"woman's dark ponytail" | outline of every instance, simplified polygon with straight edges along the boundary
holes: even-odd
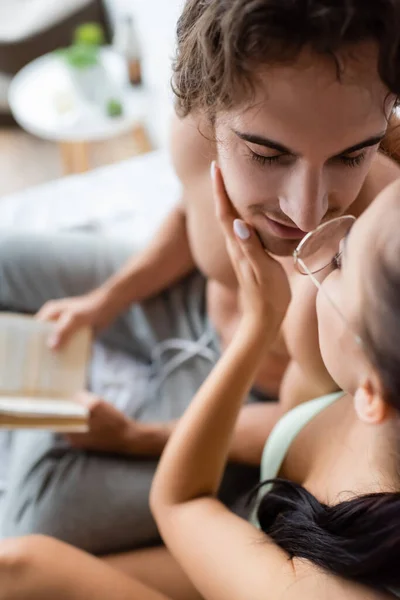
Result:
[[[260,485],[273,484],[271,491],[262,498],[257,511],[257,516],[262,530],[292,557],[305,558],[330,573],[365,584],[378,589],[400,588],[400,493],[382,493],[365,495],[330,506],[321,503],[302,486],[282,479],[276,479]]]

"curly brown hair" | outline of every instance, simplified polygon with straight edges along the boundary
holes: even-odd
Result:
[[[178,23],[177,35],[178,41],[176,59],[174,63],[173,87],[177,100],[177,112],[182,117],[199,109],[212,118],[218,111],[231,108],[247,94],[251,93],[254,82],[254,68],[261,65],[293,62],[304,47],[309,47],[317,53],[331,55],[340,71],[336,56],[339,50],[363,41],[376,40],[379,49],[378,68],[380,77],[392,93],[400,97],[400,0],[188,0]]]

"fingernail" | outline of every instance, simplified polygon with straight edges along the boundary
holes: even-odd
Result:
[[[215,179],[216,167],[216,161],[212,161],[210,167],[210,171],[212,179]]]
[[[235,219],[233,224],[233,228],[235,233],[241,240],[245,240],[249,239],[250,235],[250,231],[244,221],[243,221],[239,219]]]

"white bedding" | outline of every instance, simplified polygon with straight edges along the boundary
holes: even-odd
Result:
[[[158,151],[81,175],[61,179],[0,199],[0,230],[47,232],[78,228],[86,230],[90,233],[125,238],[134,243],[134,248],[138,250],[147,244],[172,206],[180,199],[180,186],[165,151]],[[132,359],[120,353],[112,353],[99,346],[94,348],[94,358],[90,374],[90,383],[95,392],[116,404],[119,408],[132,411],[135,395],[131,393],[130,384],[133,378],[137,387],[143,367],[132,364]],[[5,487],[9,437],[6,432],[0,432],[0,490]],[[135,368],[135,377],[131,376]]]
[[[134,241],[138,248],[147,243],[172,205],[179,200],[180,186],[165,151],[157,151],[115,164],[97,169],[82,175],[77,175],[64,178],[22,191],[0,199],[0,229],[26,231],[45,232],[77,228],[99,231],[108,235],[117,235]]]

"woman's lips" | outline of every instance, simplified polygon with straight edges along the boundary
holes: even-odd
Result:
[[[272,234],[278,237],[288,239],[293,239],[300,240],[304,237],[305,233],[298,228],[292,227],[287,226],[277,222],[265,216],[266,221],[269,229]]]

